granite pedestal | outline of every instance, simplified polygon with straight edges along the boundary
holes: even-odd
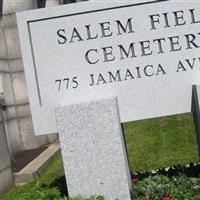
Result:
[[[94,195],[103,195],[108,200],[130,200],[131,181],[125,145],[119,117],[117,99],[113,98],[104,100],[87,103],[72,105],[64,107],[55,108],[56,117],[56,121],[60,138],[62,154],[63,156],[65,172],[69,196],[72,197],[79,195],[86,197]]]
[[[193,92],[192,99],[192,110],[194,118],[195,127],[197,139],[197,142],[199,154],[200,156],[200,85],[193,85],[192,94]]]

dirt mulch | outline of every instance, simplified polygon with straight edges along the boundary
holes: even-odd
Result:
[[[41,148],[29,150],[24,151],[16,153],[12,158],[11,160],[12,164],[13,173],[16,173],[20,171],[28,164],[38,156],[45,150],[48,148],[46,147],[41,147]]]

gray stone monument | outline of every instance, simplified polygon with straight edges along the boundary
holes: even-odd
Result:
[[[199,50],[192,39],[199,36],[199,14],[200,4],[196,1],[180,2],[159,1],[143,2],[145,1],[113,2],[102,1],[101,3],[91,2],[65,6],[48,9],[18,13],[17,18],[24,65],[35,133],[37,135],[59,132],[69,195],[74,196],[80,194],[84,196],[103,194],[107,200],[130,200],[130,177],[123,136],[120,123],[169,115],[191,112],[191,101],[192,97],[191,84],[200,84],[199,58]],[[100,100],[109,97],[111,95],[117,97],[117,99]],[[166,10],[169,15],[165,16]]]
[[[88,103],[79,104],[56,108],[56,117],[57,125],[60,136],[61,148],[64,161],[65,172],[69,196],[76,196],[80,194],[86,197],[99,194],[104,196],[108,200],[130,200],[131,181],[125,146],[120,122],[117,102],[116,98],[106,100],[96,101]]]

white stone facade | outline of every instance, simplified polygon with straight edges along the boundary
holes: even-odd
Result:
[[[36,137],[34,133],[27,91],[22,58],[19,41],[16,18],[16,12],[18,12],[26,10],[37,9],[37,0],[3,0],[2,17],[0,14],[0,195],[8,191],[14,184],[11,163],[11,156],[20,151],[32,149],[51,143],[57,139],[58,137],[56,133],[51,135],[41,136]],[[46,7],[63,4],[63,0],[46,0]],[[2,103],[7,110],[2,111]],[[78,2],[82,0],[77,0]]]
[[[5,127],[9,150],[12,155],[19,151],[37,148],[43,145],[48,144],[52,142],[57,139],[57,134],[54,134],[46,136],[35,136],[32,123],[26,84],[21,53],[18,34],[17,28],[16,17],[16,12],[33,9],[37,8],[37,0],[3,0],[3,15],[0,19],[0,74],[2,78],[3,97],[5,102],[6,110],[4,113],[4,125]],[[46,6],[52,6],[59,5],[60,2],[57,0],[46,0]]]

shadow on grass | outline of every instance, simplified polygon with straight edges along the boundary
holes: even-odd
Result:
[[[169,177],[177,177],[181,175],[184,175],[188,177],[199,177],[200,175],[200,163],[195,164],[193,163],[189,163],[191,164],[183,165],[178,165],[173,167],[165,168],[143,172],[138,172],[132,173],[132,180],[137,179],[141,180],[150,176],[163,175]],[[60,191],[61,195],[61,197],[68,197],[68,192],[67,187],[66,180],[64,175],[63,175],[59,177],[49,186],[51,187],[55,187]]]
[[[62,197],[66,197],[68,196],[68,192],[66,182],[65,176],[64,175],[59,177],[50,185],[50,187],[54,187],[58,188],[59,192],[60,190],[61,196]]]

